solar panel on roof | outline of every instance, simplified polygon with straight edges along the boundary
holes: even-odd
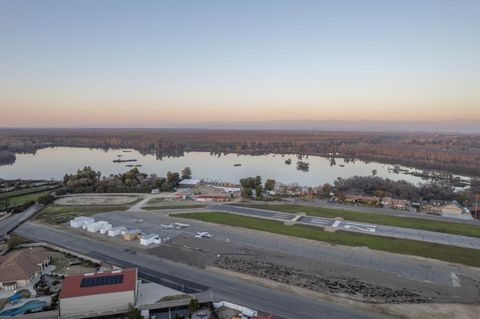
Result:
[[[120,275],[112,275],[100,276],[96,277],[82,278],[80,285],[81,288],[91,287],[98,286],[106,285],[119,284],[123,283],[123,274],[118,274]]]

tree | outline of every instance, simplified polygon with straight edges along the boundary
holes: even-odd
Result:
[[[188,310],[190,314],[190,318],[192,313],[193,314],[196,311],[200,309],[200,305],[197,299],[196,298],[192,298],[194,299],[191,299],[188,306]]]
[[[329,197],[331,192],[333,191],[333,186],[331,184],[327,183],[325,183],[322,187],[322,192],[325,197]]]
[[[255,188],[256,194],[256,199],[260,199],[262,198],[262,194],[263,190],[262,184],[260,184]]]
[[[265,183],[264,189],[266,190],[273,191],[275,189],[276,181],[273,179],[267,179]]]
[[[253,190],[254,189],[255,189],[257,198],[261,197],[262,185],[261,177],[259,176],[255,176],[257,177],[249,177],[241,179],[240,180],[241,187],[242,197],[246,198],[250,198],[252,196]],[[259,193],[257,189],[261,191]]]
[[[7,244],[8,247],[10,251],[11,250],[15,248],[19,245],[23,243],[25,241],[22,238],[15,235],[13,235],[8,239]]]
[[[129,312],[127,316],[128,319],[143,319],[142,315],[140,310],[132,306],[129,311]]]
[[[38,197],[37,202],[41,204],[46,205],[53,203],[56,197],[50,194],[45,194]]]
[[[182,179],[191,179],[192,173],[191,169],[189,168],[191,167],[185,167],[181,172]]]

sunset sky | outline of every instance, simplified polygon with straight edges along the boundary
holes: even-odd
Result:
[[[114,126],[158,127],[189,122],[210,122],[290,120],[419,120],[480,119],[480,1],[403,0],[395,1],[363,1],[359,0],[305,1],[258,0],[228,1],[84,1],[0,1],[0,127],[17,126],[53,127]]]

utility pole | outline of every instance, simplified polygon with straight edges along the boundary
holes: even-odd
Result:
[[[477,219],[478,210],[478,206],[479,194],[476,194],[476,198],[475,211],[475,219]]]

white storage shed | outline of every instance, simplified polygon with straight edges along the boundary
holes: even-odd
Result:
[[[152,234],[154,233],[146,235],[145,235],[141,237],[140,242],[141,245],[147,246],[151,244],[155,243],[156,240],[157,244],[160,239],[158,234]]]
[[[110,226],[112,225],[105,221],[99,221],[94,223],[86,225],[86,228],[89,233],[90,232],[94,233],[99,232],[102,228]]]
[[[90,217],[82,216],[80,216],[75,218],[70,221],[70,226],[74,228],[80,228],[87,225],[91,224],[95,222],[95,219]]]
[[[114,227],[108,230],[107,234],[109,235],[107,236],[114,237],[122,234],[122,231],[126,230],[126,227],[122,226],[116,226],[118,227]]]

